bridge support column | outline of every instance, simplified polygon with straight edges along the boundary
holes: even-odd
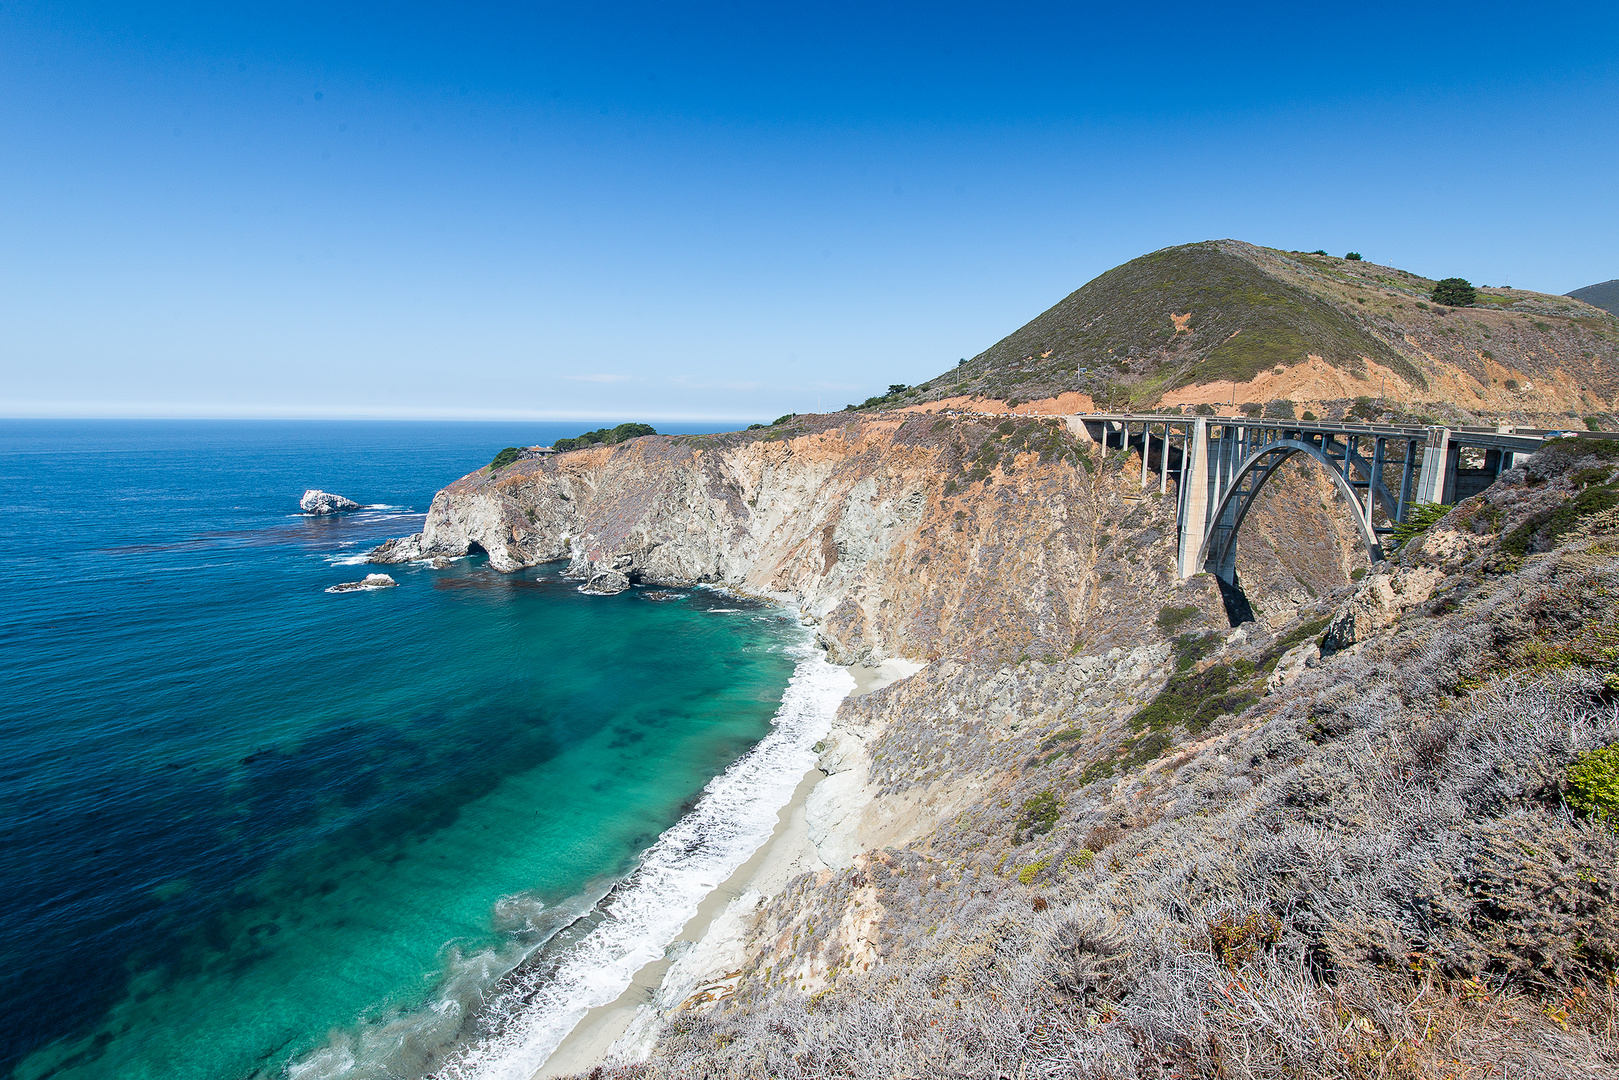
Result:
[[[1148,458],[1150,450],[1151,434],[1151,423],[1144,423],[1142,433],[1140,487],[1146,489],[1148,481]]]
[[[1181,475],[1177,574],[1183,580],[1201,571],[1203,567],[1195,565],[1206,528],[1209,505],[1209,452],[1208,425],[1205,417],[1197,417],[1191,425],[1183,452]]]
[[[1417,501],[1435,503],[1443,502],[1450,470],[1451,458],[1449,441],[1450,429],[1441,427],[1429,428],[1423,452],[1420,475],[1415,496]]]

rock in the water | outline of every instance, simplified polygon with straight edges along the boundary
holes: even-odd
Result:
[[[423,549],[423,533],[417,533],[406,537],[389,539],[367,554],[367,562],[383,564],[394,564],[415,561],[429,556]]]
[[[447,568],[453,564],[453,560],[443,555],[436,555],[428,560],[428,565],[433,569],[443,569]]]
[[[642,599],[653,601],[671,601],[685,598],[685,594],[678,593],[664,590],[650,590],[640,594]]]
[[[599,569],[592,573],[585,585],[581,586],[579,591],[591,595],[613,595],[627,590],[631,584],[629,576],[617,570]]]
[[[300,507],[303,512],[310,514],[327,514],[358,509],[360,504],[348,498],[316,489],[307,489],[300,500]]]
[[[328,588],[326,593],[343,593],[357,591],[364,591],[396,587],[398,583],[389,574],[375,573],[367,575],[360,581],[342,583]]]

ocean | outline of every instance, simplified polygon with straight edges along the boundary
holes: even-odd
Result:
[[[4,603],[0,616],[0,1074],[33,1078],[527,1077],[587,1009],[612,999],[768,834],[851,680],[814,651],[794,612],[695,587],[671,601],[581,595],[556,564],[500,575],[474,555],[445,568],[360,566],[362,552],[384,539],[418,531],[433,492],[510,445],[551,440],[597,424],[0,420]],[[328,519],[302,516],[296,502],[306,486],[354,497],[365,509]],[[324,590],[383,568],[399,587],[334,595]]]

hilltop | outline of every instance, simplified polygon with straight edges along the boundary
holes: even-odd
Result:
[[[1141,409],[1286,401],[1321,416],[1378,415],[1451,423],[1510,422],[1558,427],[1577,416],[1611,428],[1619,401],[1619,316],[1581,299],[1502,287],[1479,287],[1475,305],[1452,309],[1428,300],[1435,281],[1397,268],[1343,258],[1258,247],[1233,239],[1170,247],[1110,269],[982,353],[920,386],[870,402],[888,408],[990,401],[1032,412],[1070,412],[1093,407]]]
[[[1619,314],[1619,278],[1571,291],[1568,296],[1612,313]]]

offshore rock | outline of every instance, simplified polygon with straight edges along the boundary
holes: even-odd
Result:
[[[631,582],[627,575],[617,570],[598,570],[589,577],[584,585],[580,587],[579,591],[588,595],[614,595],[629,589]]]
[[[369,574],[360,581],[342,583],[328,588],[325,592],[334,594],[361,591],[366,591],[396,587],[398,583],[389,575],[378,573]]]
[[[321,515],[354,510],[359,508],[360,503],[342,496],[315,489],[306,489],[300,500],[300,507],[303,513]]]

